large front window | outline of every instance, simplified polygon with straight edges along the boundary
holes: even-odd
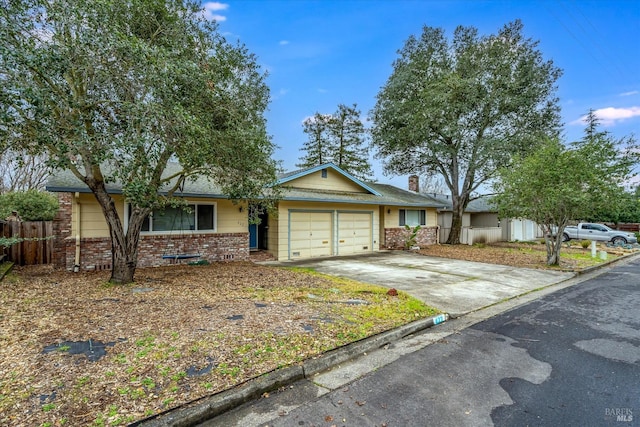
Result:
[[[216,227],[215,214],[216,204],[189,204],[187,209],[180,207],[167,207],[164,209],[155,211],[145,219],[142,228],[142,232],[155,233],[194,231],[215,231]]]
[[[426,225],[426,210],[419,210],[399,209],[399,225],[402,226],[408,225],[409,226],[415,226],[419,225],[423,226]]]

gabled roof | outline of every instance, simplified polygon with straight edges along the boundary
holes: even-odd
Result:
[[[325,169],[331,169],[335,171],[353,182],[372,194],[376,195],[380,195],[377,191],[347,172],[341,169],[333,163],[329,162],[324,164],[283,174],[278,177],[277,184],[281,185],[294,180]]]
[[[277,184],[285,184],[282,188],[282,199],[290,201],[303,201],[323,203],[341,203],[417,207],[430,207],[443,209],[448,205],[442,200],[426,195],[402,189],[391,185],[361,181],[332,163],[320,165],[279,175]],[[364,190],[364,192],[332,191],[309,188],[299,188],[287,187],[286,183],[322,170],[331,169],[352,182]],[[68,170],[61,170],[51,175],[46,187],[48,191],[57,192],[74,192],[87,193],[91,192],[87,186]],[[185,197],[212,198],[227,198],[216,184],[204,177],[200,177],[195,180],[187,179],[179,196]],[[163,176],[170,176],[180,171],[180,165],[176,163],[169,163]],[[107,188],[111,194],[122,194],[122,187],[120,183],[108,183]]]

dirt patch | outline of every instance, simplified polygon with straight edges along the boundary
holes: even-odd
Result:
[[[126,286],[107,285],[108,272],[72,273],[57,271],[47,267],[16,268],[0,284],[0,425],[22,426],[101,425],[122,425],[217,392],[279,367],[293,364],[349,342],[434,314],[433,310],[402,293],[396,296],[387,295],[388,289],[341,280],[332,280],[316,274],[259,265],[249,262],[139,269],[136,275],[137,283]]]

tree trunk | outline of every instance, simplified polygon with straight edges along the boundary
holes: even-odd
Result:
[[[129,255],[127,251],[117,247],[112,244],[112,268],[111,277],[109,280],[110,283],[121,284],[133,283],[137,262],[136,258]]]
[[[125,234],[123,224],[116,208],[115,203],[112,198],[107,192],[102,181],[92,182],[87,179],[87,183],[92,190],[103,211],[108,226],[111,239],[112,253],[112,267],[111,276],[108,282],[118,284],[126,284],[134,282],[134,276],[137,264],[137,248],[142,220],[138,220],[132,215],[132,219],[128,233]],[[134,225],[139,222],[137,227]]]
[[[558,266],[560,263],[560,252],[562,241],[562,234],[565,227],[559,227],[557,230],[556,236],[553,236],[551,225],[545,231],[545,243],[547,255],[547,265],[552,266]]]
[[[452,218],[451,229],[446,243],[449,244],[455,245],[460,243],[462,224],[462,220],[464,209],[466,208],[466,204],[461,196],[452,196]]]

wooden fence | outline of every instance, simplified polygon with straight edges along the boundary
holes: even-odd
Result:
[[[2,221],[0,224],[2,231],[2,236],[9,238],[12,237],[24,239],[22,242],[3,249],[7,260],[12,261],[18,265],[51,264],[53,249],[53,225],[52,221],[12,221],[6,222]]]
[[[638,223],[606,223],[604,224],[610,227],[610,228],[622,231],[629,232],[640,232],[640,224]]]

